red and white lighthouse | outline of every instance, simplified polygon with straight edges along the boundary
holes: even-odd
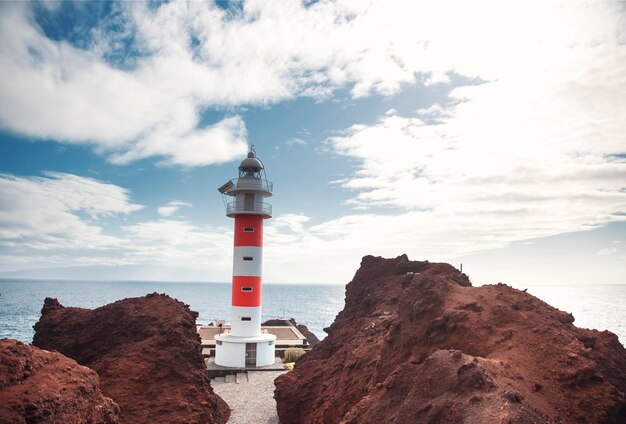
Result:
[[[250,151],[239,167],[239,177],[229,181],[218,189],[223,195],[235,198],[226,205],[227,216],[235,219],[232,290],[231,325],[230,331],[216,336],[215,364],[223,366],[232,367],[254,367],[274,364],[275,358],[275,335],[261,332],[262,279],[263,221],[271,217],[272,211],[271,205],[263,200],[272,195],[273,186],[271,182],[267,181],[263,164],[256,156],[255,151]]]

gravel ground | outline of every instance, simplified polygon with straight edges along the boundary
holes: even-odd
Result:
[[[278,424],[278,419],[275,401],[273,397],[274,389],[274,379],[287,371],[250,371],[246,382],[246,374],[240,374],[236,377],[231,375],[225,380],[220,378],[210,381],[214,391],[225,400],[232,410],[228,424]]]

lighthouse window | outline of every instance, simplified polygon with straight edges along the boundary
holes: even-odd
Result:
[[[243,231],[246,232],[254,232],[254,228],[252,227],[243,227]]]
[[[218,340],[216,342],[217,345],[222,345],[222,341]]]
[[[251,256],[244,256],[243,259],[245,261],[252,261],[253,259],[253,257]]]
[[[241,321],[251,321],[251,317],[241,317]]]
[[[251,287],[242,287],[241,290],[243,292],[252,292],[253,290],[253,288]]]
[[[268,345],[272,346],[270,345],[274,345],[274,341],[270,341],[269,340]]]

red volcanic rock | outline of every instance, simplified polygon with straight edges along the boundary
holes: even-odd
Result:
[[[115,424],[119,422],[119,408],[113,400],[104,396],[100,390],[98,376],[95,372],[56,352],[50,352],[10,339],[1,339],[0,344],[0,424],[45,423],[80,424],[84,423],[103,424]]]
[[[346,306],[329,329],[329,335],[298,361],[294,370],[277,378],[275,396],[281,423],[438,423],[459,422],[482,423],[626,423],[626,351],[613,333],[576,328],[573,324],[573,316],[552,307],[531,295],[502,284],[472,287],[468,277],[447,264],[410,261],[404,255],[394,259],[366,256],[352,281],[346,286]]]
[[[121,421],[125,423],[226,423],[230,413],[227,404],[213,392],[205,365],[201,355],[201,343],[195,327],[197,313],[189,310],[188,306],[167,296],[154,293],[144,297],[125,299],[93,310],[78,308],[64,307],[55,299],[46,298],[40,320],[35,326],[34,344],[45,349],[58,351],[95,370],[100,377],[102,391],[118,403],[121,409]]]

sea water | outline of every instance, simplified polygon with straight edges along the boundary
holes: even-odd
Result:
[[[34,332],[32,327],[38,320],[45,297],[57,298],[64,306],[95,308],[124,298],[140,296],[153,292],[165,293],[190,305],[191,309],[199,313],[198,323],[207,324],[222,319],[229,321],[230,313],[230,283],[184,283],[117,281],[95,281],[85,282],[73,281],[0,279],[0,338],[12,338],[31,343]],[[527,291],[553,306],[573,314],[579,327],[611,331],[618,335],[622,344],[626,344],[626,285],[551,286],[547,285],[529,286]],[[285,285],[265,284],[263,288],[262,320],[283,317],[294,317],[298,323],[304,324],[320,338],[325,336],[323,329],[333,322],[337,313],[344,308],[344,285]]]
[[[626,284],[597,284],[593,285],[574,285],[570,286],[544,285],[528,286],[528,292],[560,310],[572,313],[575,319],[574,323],[577,327],[611,331],[618,336],[622,345],[626,345]]]
[[[189,305],[191,309],[199,313],[197,323],[206,324],[223,319],[230,323],[231,285],[226,283],[183,283],[120,281],[97,281],[81,282],[77,281],[0,279],[0,338],[12,338],[30,343],[34,334],[33,326],[39,319],[45,297],[57,298],[62,305],[89,308],[96,308],[124,298],[142,296],[152,292],[165,293]],[[323,329],[331,324],[344,304],[344,286],[336,285],[286,285],[264,284],[262,316],[263,321],[282,317],[295,318],[298,324],[304,324],[321,339],[325,336]]]

